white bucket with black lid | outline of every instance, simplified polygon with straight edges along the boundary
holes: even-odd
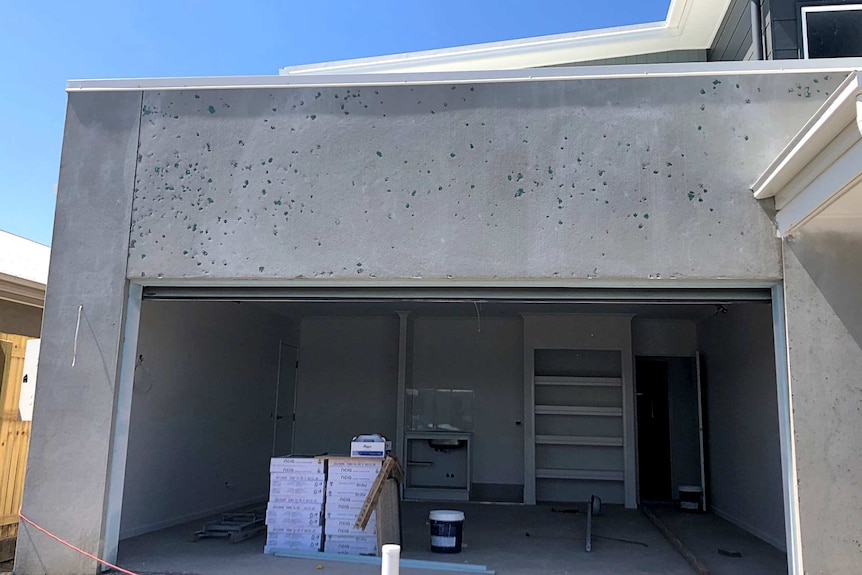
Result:
[[[441,553],[460,553],[462,545],[463,525],[465,517],[464,512],[453,510],[434,510],[430,512],[430,530],[431,548],[432,552]]]

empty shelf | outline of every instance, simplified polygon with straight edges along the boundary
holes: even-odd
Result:
[[[619,437],[580,436],[553,435],[535,435],[535,443],[543,445],[561,445],[584,446],[623,447],[623,439]]]
[[[556,386],[612,387],[621,387],[623,379],[614,377],[584,377],[562,376],[535,376],[534,380],[535,385]]]
[[[570,415],[593,416],[622,417],[622,407],[603,407],[581,406],[538,405],[535,405],[535,415]]]
[[[607,481],[624,481],[624,473],[620,471],[588,470],[551,469],[535,469],[535,477],[538,479],[565,479],[584,480]]]

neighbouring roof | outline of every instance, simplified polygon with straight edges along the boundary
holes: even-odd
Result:
[[[291,75],[430,72],[451,71],[510,70],[568,65],[596,60],[682,50],[709,49],[732,0],[671,0],[666,20],[660,22],[514,40],[376,57],[338,61],[282,68],[280,75]]]
[[[50,256],[50,248],[43,245],[0,230],[0,299],[41,307],[43,306]]]

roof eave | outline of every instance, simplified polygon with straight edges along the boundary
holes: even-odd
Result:
[[[731,0],[672,0],[666,20],[661,22],[523,39],[417,52],[282,68],[280,75],[295,75],[453,71],[506,70],[548,67],[596,60],[679,50],[706,49],[710,47]]]
[[[809,120],[751,187],[756,199],[775,198],[776,221],[780,236],[790,236],[845,193],[859,176],[860,170],[854,159],[862,145],[862,77],[859,70],[851,73]]]

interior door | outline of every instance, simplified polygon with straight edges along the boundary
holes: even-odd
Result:
[[[298,361],[298,350],[296,346],[281,342],[279,351],[278,374],[274,409],[272,413],[273,423],[273,456],[279,456],[293,453],[295,414],[295,404]]]

